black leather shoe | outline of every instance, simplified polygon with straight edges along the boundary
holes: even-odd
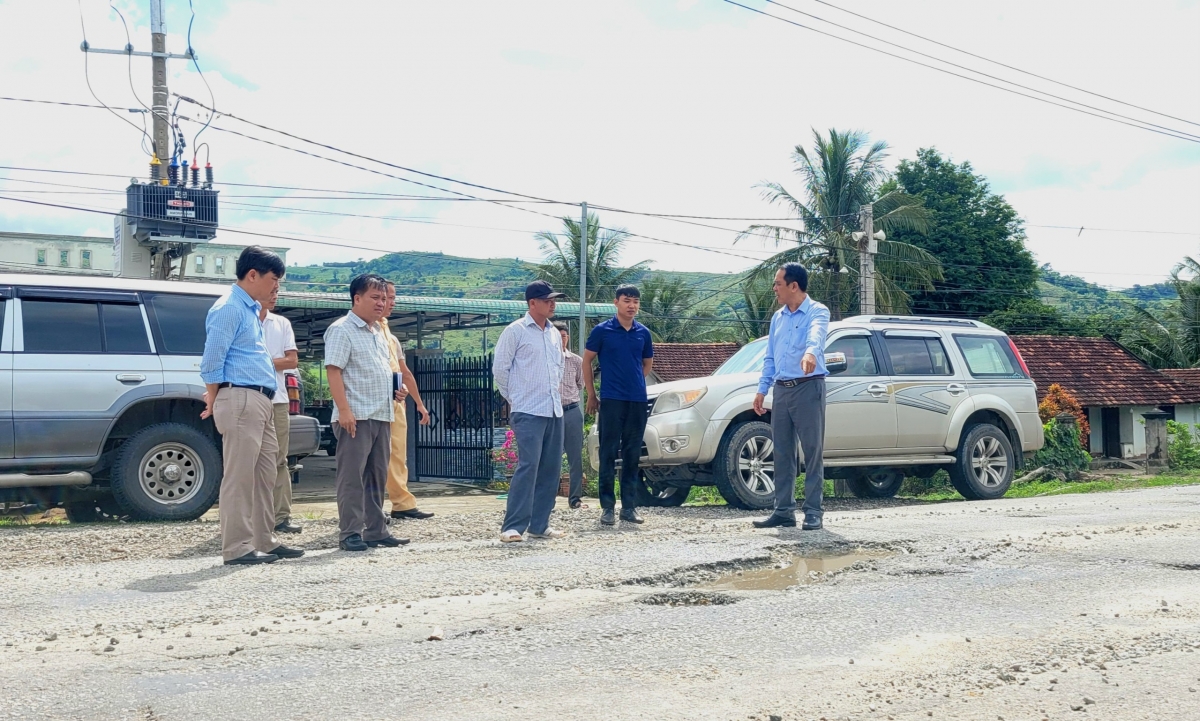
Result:
[[[636,509],[623,509],[620,513],[620,519],[624,522],[628,522],[638,524],[644,523],[644,518],[637,514]]]
[[[409,510],[399,511],[391,511],[390,516],[394,519],[427,519],[436,515],[432,512],[424,512],[414,508]]]
[[[368,550],[368,546],[363,540],[360,534],[352,534],[338,543],[341,550],[355,552]]]
[[[765,528],[786,527],[793,528],[797,525],[794,516],[785,516],[773,514],[764,520],[757,520],[752,522],[753,527],[762,529]]]
[[[299,558],[303,556],[305,552],[303,549],[293,548],[281,545],[269,552],[269,553],[280,558],[290,559]]]
[[[279,556],[272,554],[267,554],[257,551],[252,551],[243,556],[233,559],[224,561],[224,565],[255,565],[268,563],[272,563],[278,560]]]
[[[810,514],[806,516],[802,525],[802,530],[820,530],[823,528],[822,517]]]
[[[605,525],[615,525],[616,522],[614,509],[603,509],[600,522]]]
[[[407,544],[411,541],[406,538],[398,538],[390,535],[381,539],[366,542],[366,546],[373,548],[381,546],[388,547],[399,547]]]
[[[274,531],[278,533],[297,534],[302,532],[302,528],[300,525],[293,523],[291,519],[289,518],[274,527]]]

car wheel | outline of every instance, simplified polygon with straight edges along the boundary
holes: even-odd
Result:
[[[774,507],[775,479],[774,448],[770,424],[759,421],[748,421],[731,428],[723,439],[713,463],[714,483],[728,504],[733,507],[751,510],[769,509]]]
[[[333,439],[326,448],[326,452],[328,457],[335,457],[337,448],[337,441]]]
[[[643,474],[639,474],[637,489],[637,502],[639,506],[648,507],[676,507],[682,505],[687,499],[690,493],[690,487],[682,488],[648,481]]]
[[[90,523],[119,520],[129,515],[116,502],[110,494],[87,501],[76,501],[65,503],[64,508],[68,521],[72,523]]]
[[[859,498],[890,498],[896,495],[904,482],[905,476],[904,471],[894,468],[884,468],[872,467],[860,469],[861,471],[847,478],[847,484],[853,494]]]
[[[194,427],[178,423],[162,423],[145,428],[131,436],[119,449],[113,466],[111,484],[116,502],[130,515],[139,520],[192,520],[202,515],[216,502],[223,473],[221,456],[216,442]]]
[[[1002,497],[1011,485],[1014,471],[1014,455],[1010,441],[1003,431],[991,424],[978,424],[965,429],[954,463],[949,468],[949,474],[952,485],[967,500],[988,500]]]

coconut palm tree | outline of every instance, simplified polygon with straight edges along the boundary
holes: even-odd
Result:
[[[603,302],[612,300],[616,286],[637,281],[648,270],[648,260],[625,267],[620,266],[620,257],[628,238],[628,232],[620,228],[602,229],[597,214],[588,214],[587,302]],[[565,294],[572,300],[578,300],[581,250],[580,222],[576,219],[562,217],[563,230],[560,234],[544,230],[535,235],[544,254],[543,261],[537,270],[538,278],[549,282],[556,290]]]
[[[767,333],[770,320],[778,305],[774,294],[771,278],[763,274],[750,274],[742,285],[742,303],[735,305],[726,301],[725,305],[739,321],[734,330],[734,336],[739,343],[746,343],[761,337]]]
[[[814,146],[811,153],[798,144],[791,155],[803,185],[803,201],[779,183],[763,184],[763,198],[771,203],[783,205],[798,223],[798,227],[756,224],[741,233],[738,240],[758,236],[785,248],[753,269],[756,276],[771,276],[783,262],[800,262],[810,270],[810,292],[828,304],[835,320],[858,308],[858,245],[851,234],[859,228],[859,208],[869,203],[873,208],[875,228],[887,232],[903,229],[926,232],[930,215],[920,199],[888,185],[889,175],[884,164],[888,146],[882,141],[869,145],[867,134],[858,131],[840,132],[831,128],[828,139],[814,129]],[[875,264],[876,305],[880,312],[907,313],[910,299],[907,289],[934,290],[933,281],[943,279],[940,262],[925,250],[911,244],[887,240],[879,242]]]
[[[719,324],[712,321],[715,317],[710,308],[696,307],[702,303],[695,286],[680,278],[668,280],[665,276],[652,276],[640,284],[641,308],[639,319],[651,332],[654,341],[669,343],[690,343],[705,342],[717,338],[720,334]]]
[[[1144,308],[1130,304],[1133,320],[1132,328],[1122,340],[1123,344],[1154,368],[1185,368],[1200,367],[1200,263],[1190,257],[1185,257],[1183,261],[1173,269],[1170,283],[1179,297],[1163,311],[1156,313]],[[1185,272],[1189,277],[1182,277]]]

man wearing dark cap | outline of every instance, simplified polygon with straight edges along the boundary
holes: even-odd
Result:
[[[549,320],[554,315],[557,300],[564,297],[544,281],[535,281],[527,286],[525,293],[528,311],[524,317],[505,328],[497,342],[494,353],[493,372],[497,388],[510,405],[510,424],[517,442],[518,464],[510,483],[506,513],[500,537],[502,543],[523,541],[526,530],[531,538],[552,539],[564,537],[565,532],[551,528],[548,523],[558,490],[563,448],[563,413],[560,391],[564,362],[561,334]]]

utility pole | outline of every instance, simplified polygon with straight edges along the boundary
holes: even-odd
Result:
[[[169,96],[167,84],[166,56],[166,31],[162,0],[150,0],[150,9],[152,40],[152,110],[154,143],[159,160],[164,163],[163,170],[165,178],[166,164],[172,156],[170,143],[168,110]]]
[[[581,215],[580,232],[581,236],[580,253],[579,329],[578,336],[578,345],[580,358],[584,355],[586,342],[586,292],[588,253],[588,219],[587,202],[581,202]]]
[[[876,310],[875,277],[874,259],[877,252],[877,240],[874,236],[873,221],[873,207],[869,204],[865,204],[860,207],[860,215],[861,235],[858,242],[859,249],[860,291],[860,314],[874,314]]]

